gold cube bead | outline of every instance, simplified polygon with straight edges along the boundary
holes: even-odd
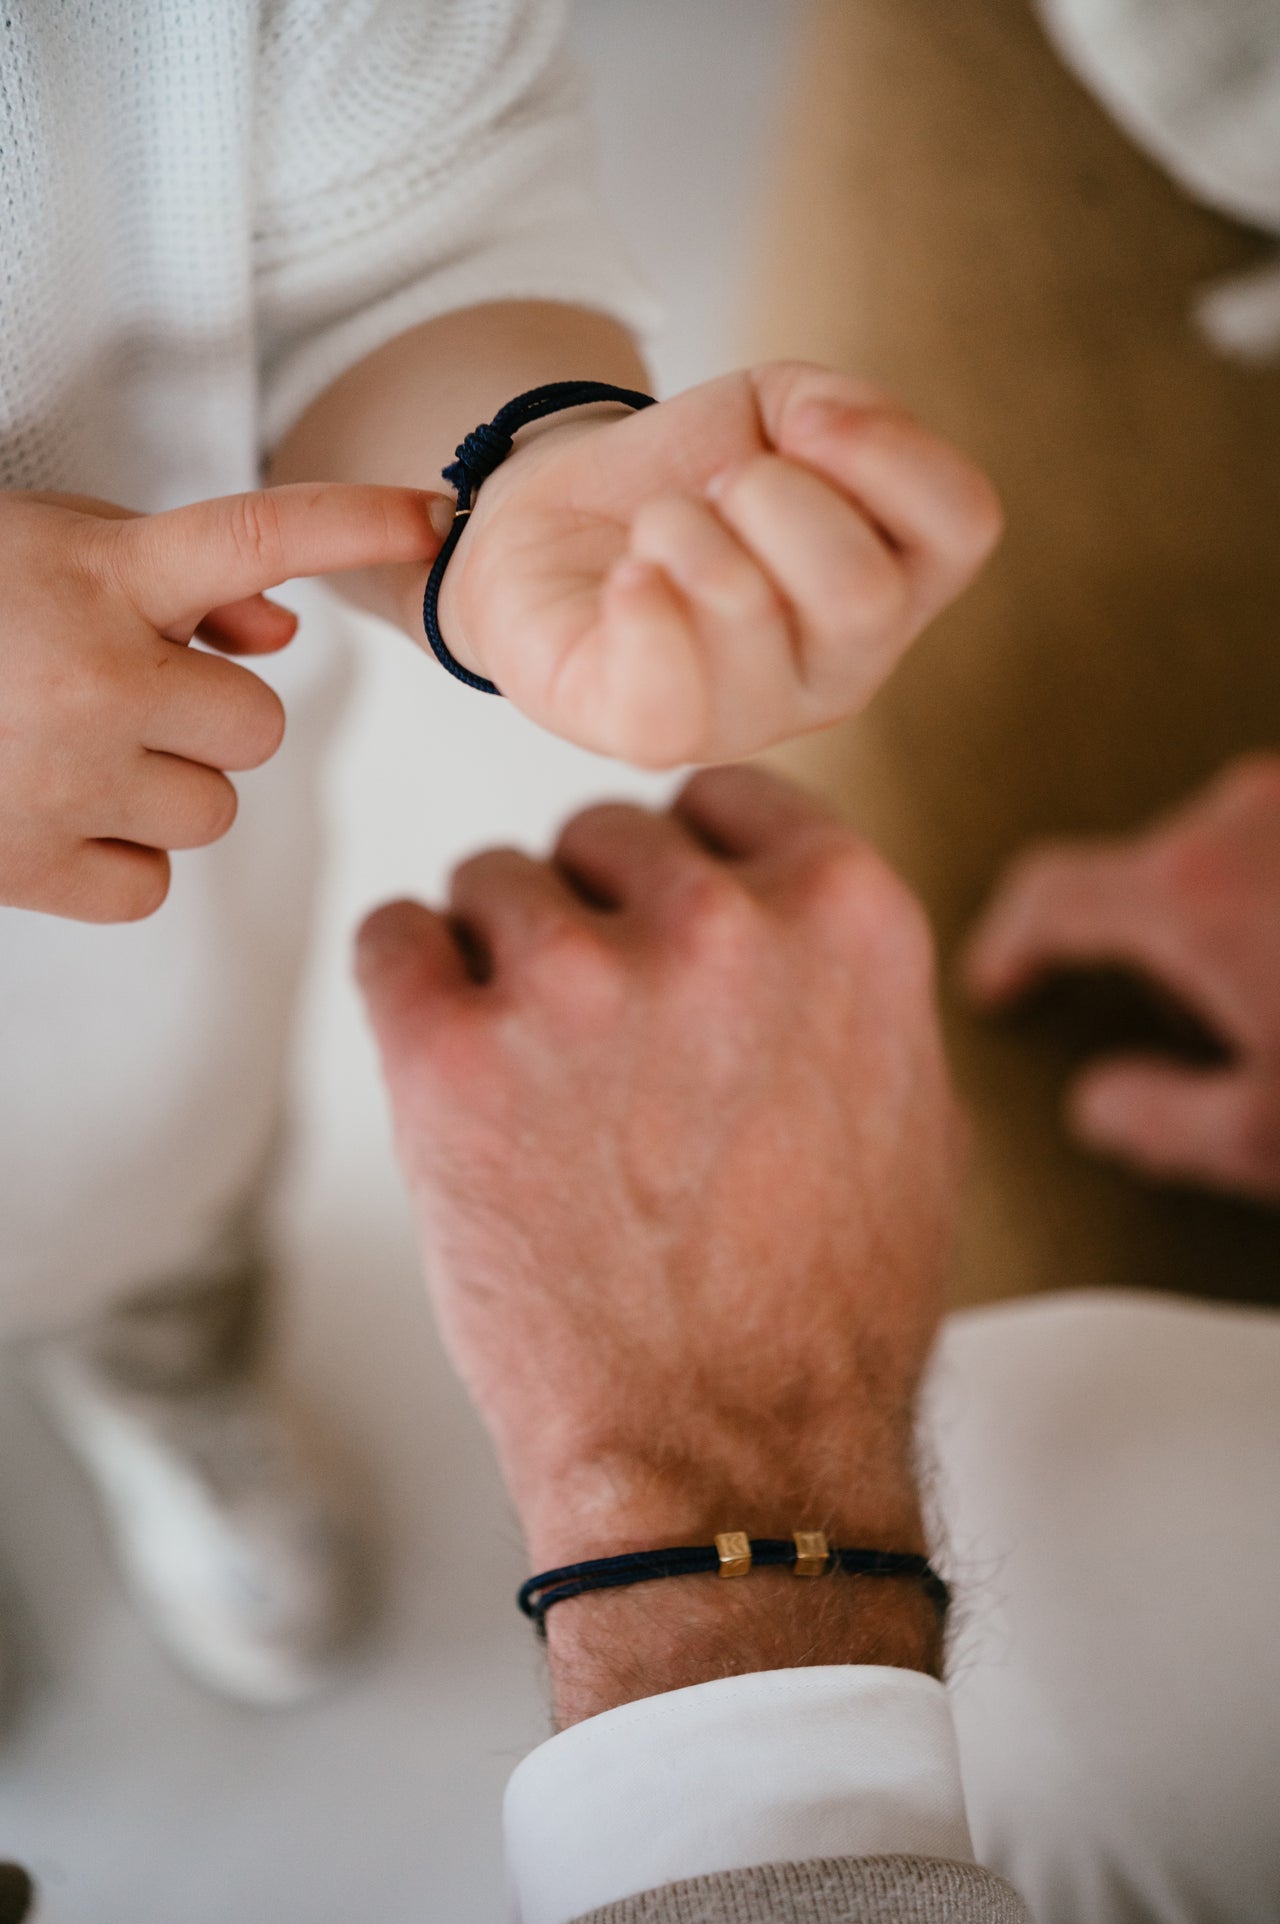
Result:
[[[743,1532],[728,1532],[717,1534],[715,1542],[720,1562],[719,1574],[721,1578],[745,1577],[752,1568],[752,1556],[749,1537]]]
[[[799,1531],[794,1533],[796,1555],[793,1573],[798,1577],[816,1577],[825,1574],[830,1560],[830,1552],[825,1534],[819,1531]]]

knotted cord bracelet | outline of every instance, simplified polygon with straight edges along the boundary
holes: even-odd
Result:
[[[829,1546],[822,1532],[798,1532],[790,1539],[750,1539],[742,1532],[718,1534],[713,1545],[666,1548],[608,1557],[557,1568],[525,1581],[517,1595],[518,1606],[545,1637],[545,1614],[556,1604],[591,1591],[624,1587],[669,1577],[715,1573],[729,1578],[747,1576],[754,1567],[791,1567],[796,1577],[815,1577],[838,1572],[848,1575],[913,1579],[919,1583],[943,1622],[951,1600],[948,1586],[922,1554]]]
[[[565,381],[544,385],[520,395],[503,406],[489,423],[482,423],[456,448],[456,460],[442,471],[443,478],[457,490],[457,504],[453,525],[431,569],[424,596],[423,625],[430,647],[438,662],[453,676],[477,692],[496,695],[501,692],[493,682],[466,669],[452,654],[440,631],[438,607],[442,578],[464,530],[480,485],[512,454],[515,434],[524,427],[551,414],[593,403],[611,402],[639,411],[655,405],[655,396],[595,381]]]

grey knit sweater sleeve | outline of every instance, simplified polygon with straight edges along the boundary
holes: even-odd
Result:
[[[622,1900],[578,1920],[576,1924],[1031,1924],[1030,1913],[1010,1885],[976,1865],[902,1855],[814,1860],[801,1863],[779,1863],[696,1878]]]

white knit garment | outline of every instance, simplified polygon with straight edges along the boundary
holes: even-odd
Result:
[[[337,373],[409,326],[476,302],[532,296],[588,305],[645,325],[651,307],[593,203],[591,157],[559,46],[560,0],[8,0],[0,9],[0,486],[81,491],[147,509],[255,484],[263,451]],[[267,767],[239,780],[240,817],[222,843],[179,857],[166,907],[143,924],[97,928],[0,908],[0,1334],[55,1327],[137,1288],[200,1269],[260,1181],[274,1137],[318,855],[317,781],[342,682],[332,611],[312,592],[298,643],[255,667],[282,692],[290,720],[284,749]]]
[[[17,0],[0,12],[0,486],[77,490],[148,508],[253,484],[263,452],[336,374],[405,328],[452,309],[501,298],[551,298],[602,309],[643,327],[651,306],[599,213],[572,77],[558,55],[564,0],[56,0]]]

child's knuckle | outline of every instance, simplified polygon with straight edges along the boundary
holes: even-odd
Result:
[[[273,495],[268,489],[243,493],[233,499],[230,510],[230,530],[232,539],[242,559],[255,569],[272,567],[281,550],[282,542],[280,511]]]

